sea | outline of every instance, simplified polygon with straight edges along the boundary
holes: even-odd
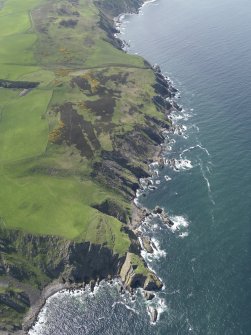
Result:
[[[183,111],[171,113],[173,124],[182,131],[167,134],[164,149],[165,160],[175,162],[174,166],[167,165],[162,169],[154,164],[151,190],[145,189],[146,196],[139,195],[137,201],[152,210],[157,205],[164,208],[175,224],[169,229],[156,217],[143,223],[141,228],[144,233],[153,239],[156,246],[154,254],[142,253],[148,264],[164,282],[164,289],[151,301],[145,302],[139,289],[134,300],[126,293],[122,296],[118,291],[119,282],[102,283],[91,293],[89,289],[85,291],[60,292],[50,298],[40,314],[38,321],[29,334],[50,335],[139,335],[251,335],[251,2],[246,0],[158,0],[144,5],[138,14],[124,15],[121,20],[119,37],[126,41],[125,46],[127,52],[141,55],[152,64],[159,64],[162,71],[179,91],[176,100],[183,107]],[[147,310],[150,305],[158,309],[158,320],[155,324],[151,323]]]

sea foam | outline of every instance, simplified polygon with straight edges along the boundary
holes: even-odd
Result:
[[[189,221],[183,216],[178,215],[174,216],[171,216],[170,218],[174,224],[174,225],[169,228],[174,232],[177,231],[181,231],[181,233],[184,233],[184,229],[185,231],[189,226]]]

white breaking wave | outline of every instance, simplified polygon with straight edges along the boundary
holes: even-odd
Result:
[[[189,221],[183,216],[175,215],[177,216],[174,216],[170,217],[171,221],[175,224],[169,228],[173,231],[173,232],[183,230],[189,227]]]
[[[170,166],[174,171],[184,170],[188,170],[193,168],[192,162],[190,160],[186,159],[176,159],[172,158],[174,159],[166,159],[165,158],[164,163],[166,166]],[[170,179],[166,180],[169,181]]]
[[[215,202],[212,195],[211,186],[209,180],[206,175],[203,168],[201,161],[200,164],[199,164],[202,175],[204,180],[205,180],[207,187],[208,191],[208,195],[210,200],[213,205],[215,205]]]
[[[210,154],[208,150],[200,144],[199,144],[192,146],[186,149],[184,149],[180,155],[181,159],[185,153],[198,148],[205,152],[209,157],[210,155]]]
[[[159,297],[157,293],[155,297],[152,301],[147,301],[146,304],[148,306],[147,309],[148,314],[150,317],[151,319],[151,308],[156,309],[157,311],[157,318],[156,322],[151,322],[152,325],[154,325],[159,321],[160,315],[168,309],[165,299]]]
[[[152,238],[152,246],[154,251],[153,254],[154,258],[157,258],[158,259],[162,257],[166,257],[166,251],[162,249],[161,250],[160,244],[158,240],[154,238]]]
[[[174,169],[177,170],[188,170],[193,168],[192,162],[190,160],[186,159],[177,160],[175,159]]]
[[[206,148],[202,146],[203,145],[199,143],[197,146],[198,147],[204,151],[205,151],[208,156],[210,156],[210,154]]]
[[[142,257],[144,258],[147,263],[151,263],[154,259],[156,260],[160,260],[158,259],[163,258],[167,255],[165,250],[161,249],[159,241],[155,238],[152,238],[151,241],[151,246],[153,250],[153,253],[149,253],[144,250],[142,241],[140,237],[139,238],[139,239],[141,246],[143,250],[141,252]]]
[[[119,302],[115,302],[112,304],[112,308],[113,308],[117,305],[121,305],[125,306],[126,309],[131,311],[136,314],[138,314],[140,313],[133,308],[129,306],[125,303],[121,301],[117,301]]]
[[[190,234],[187,232],[183,232],[179,234],[180,239],[181,238],[184,238],[188,236]]]
[[[170,115],[170,117],[172,121],[176,121],[184,119],[184,116],[180,114],[179,115],[176,111],[175,114],[173,111]]]

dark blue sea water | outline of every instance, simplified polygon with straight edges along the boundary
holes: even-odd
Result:
[[[126,16],[121,28],[123,38],[130,42],[129,52],[142,55],[153,64],[160,64],[162,71],[174,81],[174,86],[179,88],[184,111],[173,115],[174,124],[184,125],[183,136],[169,135],[169,142],[166,152],[166,159],[177,158],[180,170],[176,171],[167,166],[153,179],[158,190],[148,192],[147,197],[138,200],[153,209],[157,204],[164,207],[176,224],[176,229],[170,230],[157,221],[148,222],[142,229],[159,243],[159,252],[152,257],[147,256],[149,264],[163,280],[165,288],[153,302],[161,312],[157,325],[150,325],[145,303],[140,296],[133,302],[127,297],[122,298],[114,287],[104,283],[93,295],[82,293],[71,295],[62,293],[50,299],[43,313],[44,324],[37,325],[32,334],[81,334],[134,335],[139,334],[184,335],[188,334],[211,335],[251,335],[251,131],[251,2],[246,0],[159,0],[144,7],[139,15]]]

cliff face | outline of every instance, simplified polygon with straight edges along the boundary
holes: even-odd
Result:
[[[144,1],[142,0],[97,0],[99,1],[95,1],[95,4],[103,11],[108,15],[111,17],[115,17],[123,13],[133,13],[138,12],[138,9],[143,5]]]
[[[63,239],[63,238],[51,236],[36,236],[18,231],[6,231],[4,240],[2,238],[2,245],[11,250],[12,257],[18,257],[29,264],[41,270],[45,277],[36,283],[38,288],[43,286],[47,279],[55,279],[60,276],[62,281],[70,280],[80,282],[88,282],[92,279],[105,279],[108,275],[115,276],[124,259],[117,254],[113,254],[112,250],[102,245],[95,245],[88,242],[76,242]],[[9,260],[8,253],[1,253],[2,259],[1,270],[3,273],[21,281],[29,277],[28,271],[24,266],[22,274]]]
[[[154,157],[156,153],[156,149],[159,144],[164,141],[163,130],[169,129],[169,124],[158,120],[150,116],[145,118],[145,125],[143,126],[139,125],[125,135],[120,135],[113,138],[113,151],[102,151],[102,161],[95,163],[93,170],[93,177],[99,181],[107,184],[114,189],[119,189],[121,193],[129,199],[133,199],[136,191],[139,187],[138,179],[140,178],[149,177],[148,165],[151,160],[148,159]]]
[[[36,302],[43,288],[54,280],[61,284],[82,283],[88,283],[92,280],[96,281],[106,278],[116,276],[124,261],[125,257],[117,254],[113,254],[112,250],[102,245],[94,245],[89,242],[80,242],[68,241],[59,237],[47,236],[36,236],[23,233],[19,231],[1,231],[1,257],[0,262],[1,280],[1,284],[4,288],[0,293],[0,302],[1,330],[14,330],[19,328],[23,315],[27,312],[28,308]],[[17,314],[18,316],[17,320],[12,321]]]
[[[42,291],[47,285],[53,281],[60,287],[70,287],[74,284],[80,284],[80,287],[88,283],[96,284],[99,280],[120,276],[127,289],[142,287],[146,290],[153,290],[160,289],[162,285],[158,278],[150,271],[149,271],[144,263],[135,253],[140,251],[136,238],[131,231],[133,254],[129,252],[124,256],[113,254],[111,250],[103,245],[92,244],[89,242],[76,242],[63,239],[59,237],[47,236],[36,236],[18,231],[2,231],[1,232],[0,285],[5,288],[0,291],[0,309],[1,321],[0,330],[10,331],[14,331],[19,329],[25,315],[30,307],[34,306],[38,303]],[[24,328],[27,331],[37,313],[32,311],[25,323]]]
[[[144,261],[135,260],[134,256],[135,255],[131,253],[127,253],[127,255],[122,267],[120,271],[120,276],[126,287],[130,289],[131,288],[136,288],[141,287],[145,290],[147,291],[160,290],[163,285],[162,283],[153,272],[149,271],[145,271],[144,266],[146,265],[142,262]]]

